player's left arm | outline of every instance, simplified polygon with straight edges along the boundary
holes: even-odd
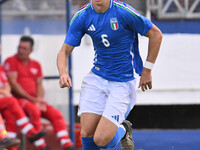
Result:
[[[153,27],[144,35],[149,38],[148,53],[146,60],[147,61],[153,64],[154,64],[156,60],[160,49],[162,38],[162,33],[154,24]],[[144,91],[148,89],[148,88],[151,89],[152,87],[152,77],[151,72],[152,70],[148,68],[144,67],[143,70],[140,80],[139,84],[139,88],[143,89],[141,90]]]

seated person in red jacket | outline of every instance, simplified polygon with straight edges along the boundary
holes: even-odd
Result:
[[[29,120],[20,106],[16,98],[14,98],[11,94],[9,83],[8,83],[6,75],[1,65],[0,66],[0,111],[2,114],[2,115],[6,122],[6,126],[8,133],[7,133],[9,138],[16,138],[17,135],[16,130],[16,125],[19,127],[22,134],[26,135],[31,143],[35,142],[45,135],[46,134],[42,131],[37,131],[30,122]]]
[[[72,141],[70,139],[69,134],[66,129],[66,124],[64,119],[60,111],[51,106],[43,99],[44,93],[43,85],[42,84],[42,80],[43,76],[41,67],[38,61],[33,60],[29,56],[33,49],[34,42],[32,38],[27,36],[23,36],[20,40],[17,53],[14,56],[7,58],[4,64],[4,68],[11,86],[13,95],[18,98],[21,105],[23,109],[29,117],[31,122],[37,129],[41,129],[41,123],[39,118],[41,113],[41,117],[48,119],[52,124],[57,137],[61,145],[63,150],[70,150],[74,149]]]

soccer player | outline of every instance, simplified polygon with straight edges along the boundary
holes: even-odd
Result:
[[[82,84],[82,89],[80,94],[79,109],[78,113],[81,117],[81,133],[84,150],[99,150],[101,147],[105,149],[117,145],[120,140],[122,150],[133,150],[134,146],[132,138],[131,127],[131,123],[125,119],[135,104],[136,98],[136,81],[134,75],[134,70],[141,75],[139,86],[144,91],[152,88],[152,81],[151,70],[156,60],[160,47],[162,39],[162,33],[153,23],[137,12],[137,11],[127,4],[116,0],[92,0],[92,2],[80,8],[71,21],[69,29],[63,45],[57,56],[57,64],[60,76],[60,80],[59,83],[61,88],[68,87],[68,88],[72,87],[72,82],[66,70],[66,66],[69,56],[75,47],[80,45],[83,35],[88,34],[92,39],[95,53],[94,66],[88,74],[84,77]],[[139,53],[138,44],[138,33],[149,38],[148,55],[144,67]]]
[[[30,37],[26,36],[22,36],[19,43],[17,54],[6,59],[4,66],[9,82],[11,86],[13,95],[18,98],[19,103],[30,119],[31,122],[37,130],[41,130],[42,126],[41,125],[40,117],[45,118],[51,122],[57,137],[61,145],[63,150],[74,150],[73,144],[69,136],[68,132],[66,128],[66,123],[60,111],[56,109],[50,105],[43,99],[44,93],[42,82],[42,78],[43,76],[41,67],[38,61],[33,60],[29,56],[33,50],[34,40]],[[44,139],[42,139],[35,144],[40,146],[40,150],[47,150],[46,143]]]

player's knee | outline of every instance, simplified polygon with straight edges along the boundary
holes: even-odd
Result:
[[[93,137],[93,133],[83,127],[81,129],[81,137]]]
[[[102,135],[97,134],[99,135],[95,134],[94,139],[95,144],[101,147],[102,147],[108,144],[108,139],[104,136],[101,134]]]

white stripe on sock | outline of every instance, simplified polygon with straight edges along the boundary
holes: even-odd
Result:
[[[126,130],[124,126],[122,125],[120,125],[119,128],[122,128],[126,133]]]
[[[10,138],[16,138],[17,137],[17,133],[13,132],[7,132],[7,137]]]
[[[33,127],[33,125],[31,124],[27,124],[21,131],[22,134],[27,134]]]
[[[60,131],[56,133],[56,137],[59,138],[63,136],[67,136],[68,134],[69,133],[65,130],[61,130],[63,131]]]
[[[62,146],[67,143],[72,141],[70,140],[72,139],[62,139],[60,142]]]
[[[20,126],[28,122],[29,121],[27,117],[23,117],[23,118],[17,120],[16,123],[19,127]]]
[[[45,141],[44,139],[38,139],[40,140],[36,140],[34,143],[35,146],[37,147],[42,145],[46,142]]]

